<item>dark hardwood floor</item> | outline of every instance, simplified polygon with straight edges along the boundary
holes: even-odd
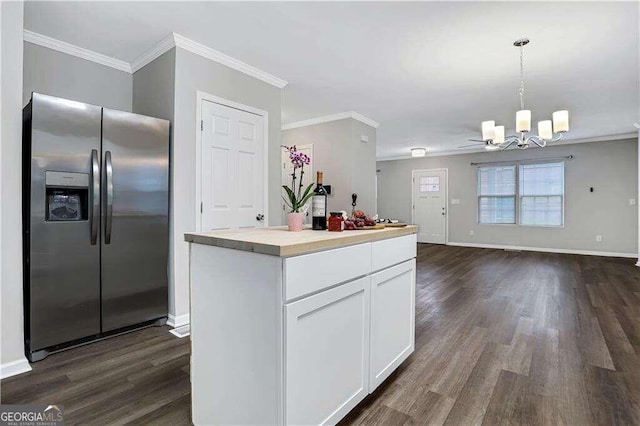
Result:
[[[446,424],[450,425],[488,424],[640,425],[640,270],[634,264],[636,260],[425,245],[419,245],[416,314],[416,350],[390,378],[345,417],[342,424]],[[66,424],[146,424],[177,425],[190,423],[189,367],[189,341],[172,336],[166,327],[148,329],[54,355],[34,365],[32,372],[1,381],[1,403],[10,404],[35,402],[64,404]]]

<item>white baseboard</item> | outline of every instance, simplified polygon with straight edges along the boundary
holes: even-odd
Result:
[[[18,360],[6,363],[0,365],[0,378],[2,379],[24,373],[32,370],[31,366],[26,358],[23,358]]]
[[[186,314],[175,316],[169,313],[167,321],[167,325],[172,326],[170,327],[176,328],[191,324],[190,323],[190,314]]]
[[[524,251],[545,252],[551,253],[572,254],[597,256],[631,258],[638,258],[638,253],[626,253],[606,252],[582,250],[555,248],[528,247],[524,246],[518,246],[494,244],[473,243],[463,242],[447,242],[447,245],[465,247],[486,248],[495,249],[518,250]]]

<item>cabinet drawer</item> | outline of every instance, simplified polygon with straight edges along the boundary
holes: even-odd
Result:
[[[361,276],[368,274],[371,270],[371,242],[322,252],[287,258],[284,261],[285,291],[285,299],[288,301]]]
[[[417,245],[417,241],[416,234],[413,234],[405,236],[378,241],[372,243],[372,270],[376,271],[402,262],[416,257]]]

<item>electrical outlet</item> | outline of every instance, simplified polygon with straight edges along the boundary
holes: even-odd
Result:
[[[469,233],[470,236],[474,236],[474,230],[470,230]]]
[[[602,242],[602,235],[596,235],[596,241],[598,242]]]
[[[631,206],[635,206],[636,204],[636,199],[634,198],[630,198],[629,201],[629,205]]]

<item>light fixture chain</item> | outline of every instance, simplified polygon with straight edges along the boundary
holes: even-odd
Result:
[[[523,55],[523,45],[520,45],[520,90],[519,88],[520,102],[521,110],[524,110],[524,94],[525,90],[524,83],[524,76]]]

